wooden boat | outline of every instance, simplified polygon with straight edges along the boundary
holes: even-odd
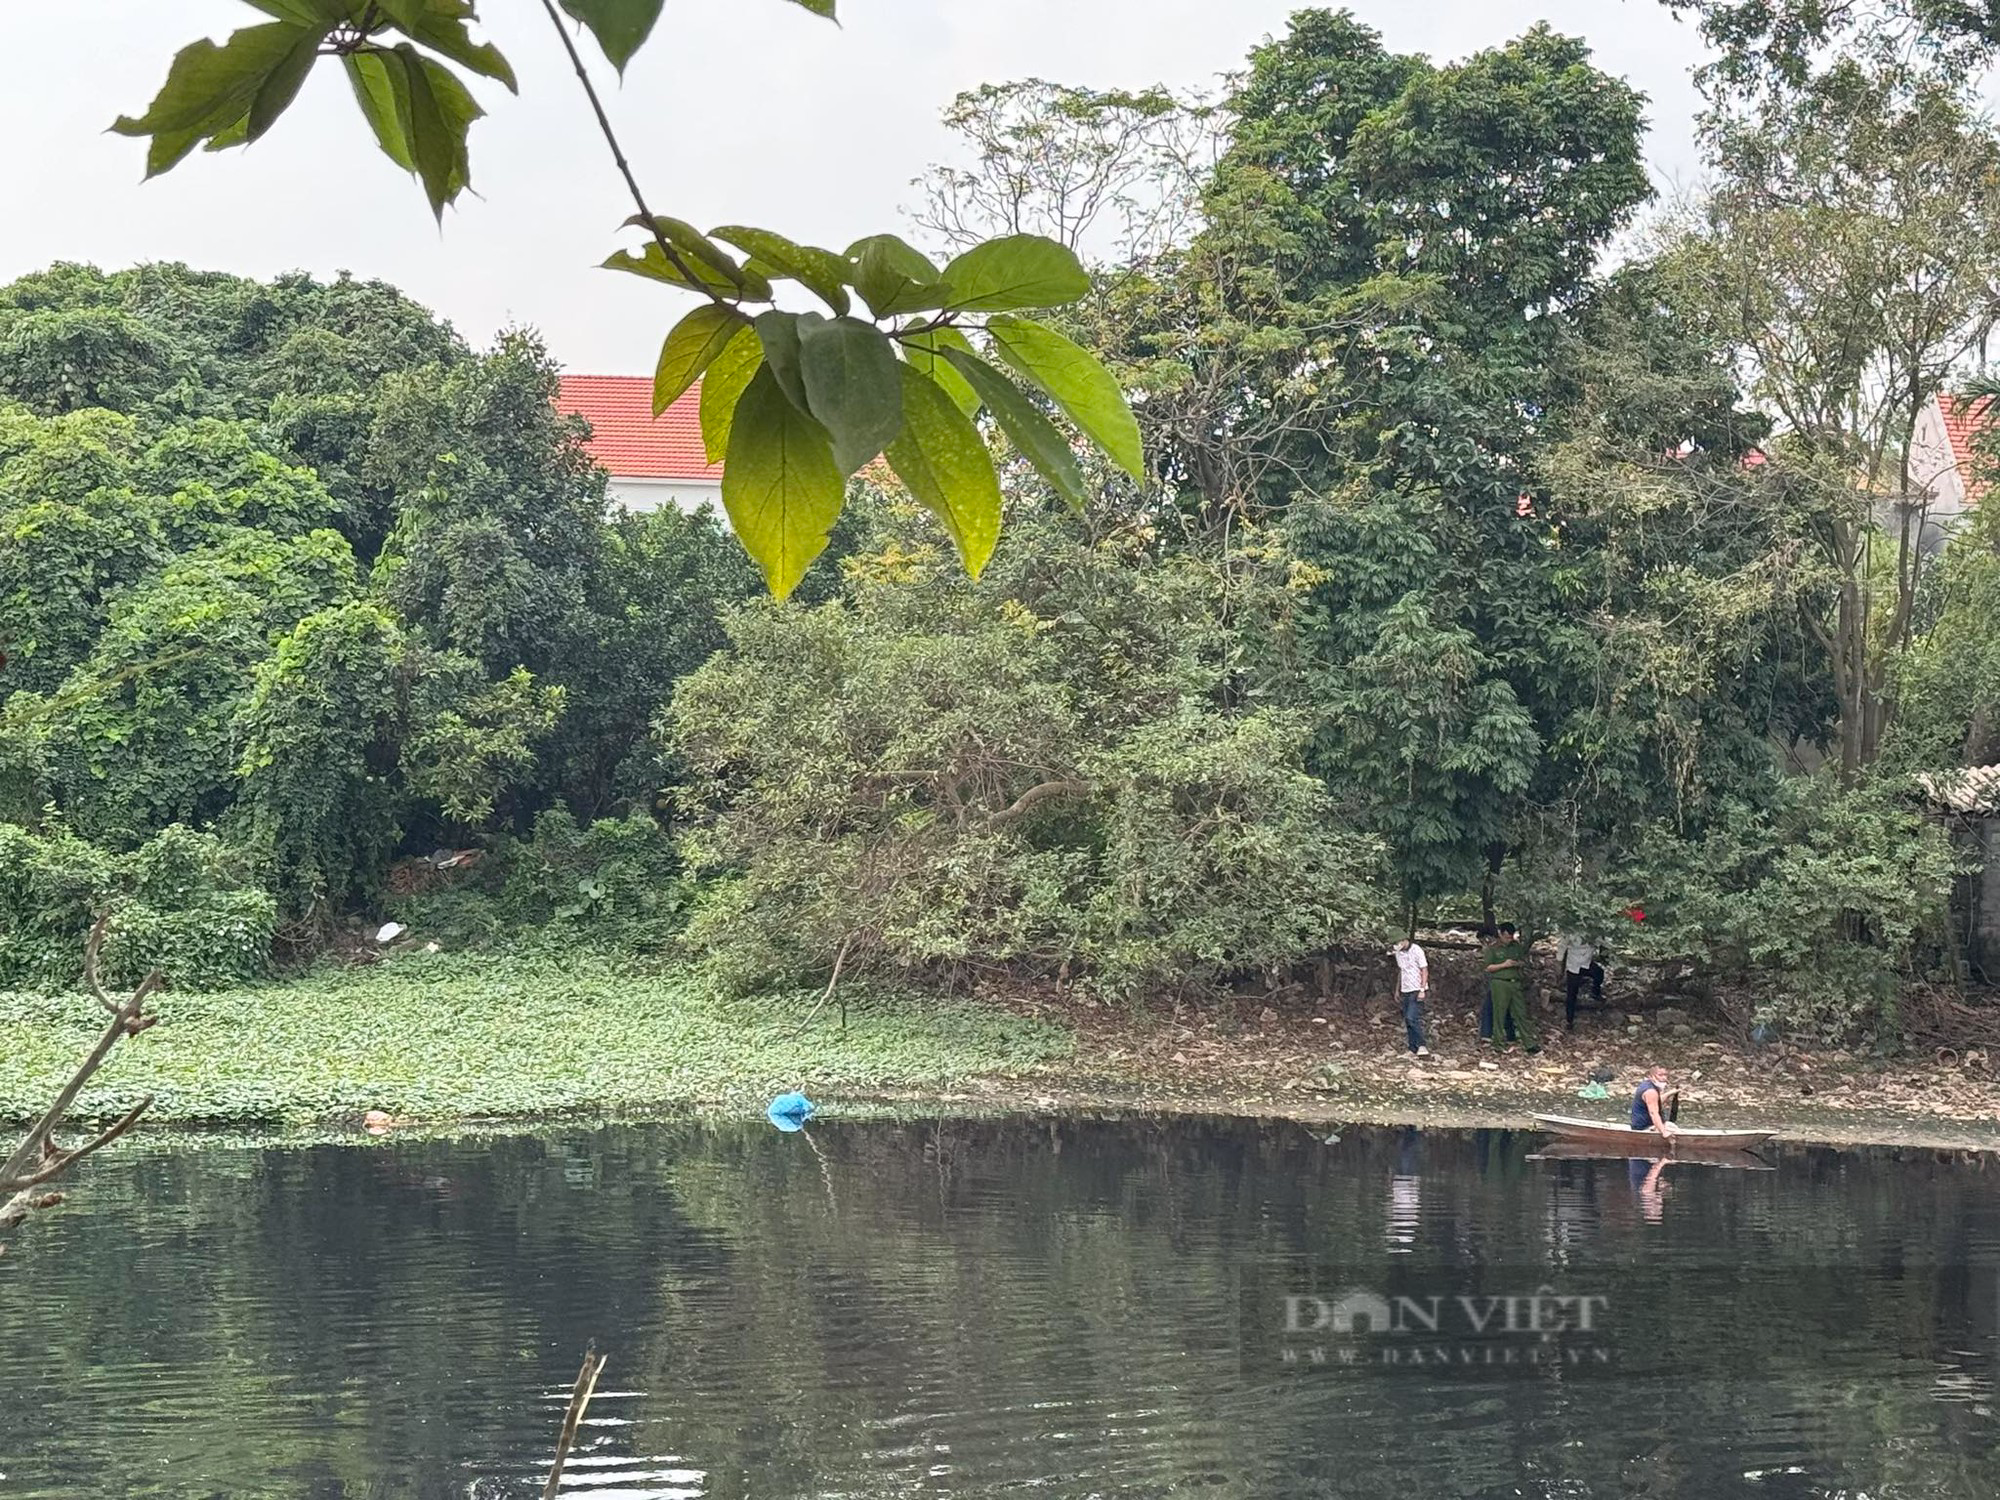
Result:
[[[1582,1141],[1557,1139],[1527,1156],[1528,1161],[1561,1161],[1590,1160],[1599,1161],[1670,1160],[1680,1164],[1760,1171],[1774,1170],[1772,1164],[1746,1151],[1707,1149],[1675,1153],[1656,1136],[1610,1146],[1598,1146]],[[1650,1133],[1628,1132],[1637,1135]]]
[[[1635,1130],[1623,1124],[1539,1114],[1533,1117],[1536,1126],[1563,1141],[1646,1155],[1677,1155],[1698,1152],[1748,1151],[1769,1141],[1777,1132],[1770,1130],[1722,1130],[1682,1126],[1671,1138],[1649,1130]]]

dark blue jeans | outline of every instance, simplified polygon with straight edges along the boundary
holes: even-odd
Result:
[[[1423,1015],[1420,991],[1404,991],[1400,993],[1409,1051],[1414,1052],[1425,1044],[1422,1028]]]

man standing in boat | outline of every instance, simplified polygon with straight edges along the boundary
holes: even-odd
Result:
[[[1632,1100],[1630,1126],[1633,1130],[1651,1130],[1670,1138],[1679,1132],[1671,1116],[1677,1112],[1677,1095],[1668,1094],[1669,1070],[1663,1065],[1654,1064],[1638,1086]]]

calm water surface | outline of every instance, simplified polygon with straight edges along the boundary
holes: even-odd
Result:
[[[1069,1119],[818,1124],[802,1137],[755,1125],[687,1123],[348,1147],[112,1151],[79,1178],[68,1207],[35,1223],[0,1261],[0,1500],[283,1497],[344,1500],[502,1500],[537,1495],[570,1379],[592,1339],[611,1359],[564,1493],[582,1500],[772,1497],[2000,1496],[2000,1167],[1906,1152],[1783,1151],[1768,1171],[1528,1159],[1533,1140],[1503,1133],[1323,1132],[1285,1123]]]

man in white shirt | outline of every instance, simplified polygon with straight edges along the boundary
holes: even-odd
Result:
[[[1418,1057],[1430,1056],[1423,1034],[1423,1002],[1427,997],[1429,986],[1427,956],[1411,935],[1399,940],[1392,952],[1398,967],[1400,997],[1409,1050]]]
[[[1586,939],[1566,935],[1563,940],[1560,958],[1565,972],[1565,995],[1566,1029],[1573,1030],[1581,988],[1586,980],[1590,982],[1593,1004],[1601,1010],[1603,1004],[1603,969],[1594,944]]]

